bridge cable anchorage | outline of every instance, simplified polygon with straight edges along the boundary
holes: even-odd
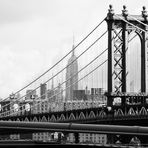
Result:
[[[141,24],[147,27],[148,27],[148,25],[144,23],[136,18],[130,15],[127,15],[130,17]]]
[[[148,32],[135,25],[124,19],[118,15],[115,14],[115,16],[119,18],[128,24],[136,28],[137,29],[142,31],[143,32],[148,33]]]
[[[94,45],[108,32],[106,31],[98,38],[86,49],[73,61],[68,65],[60,71],[51,78],[44,83],[46,83],[50,80],[51,80],[65,69],[67,68],[67,66],[68,66],[75,61],[80,57]],[[88,64],[84,67],[86,68],[88,66],[99,57],[105,52],[108,50],[106,48],[104,51],[95,58]],[[7,104],[3,106],[3,108],[14,103],[14,102]],[[21,99],[27,95],[25,95],[21,97],[16,100],[17,101]],[[40,87],[41,86],[37,87],[37,88],[32,91],[34,91]],[[68,80],[62,83],[62,84],[67,82]],[[83,68],[78,72],[83,71],[81,70],[85,68]],[[37,99],[41,97],[43,96],[41,96],[37,98],[35,99]],[[54,89],[58,88],[58,86],[55,88]],[[69,80],[71,78],[70,76]],[[0,116],[2,114],[1,112]],[[8,112],[10,111],[5,111]],[[45,93],[44,95],[46,95]],[[25,107],[25,104],[24,105]]]
[[[71,50],[63,57],[56,63],[46,71],[34,80],[24,87],[14,93],[14,95],[15,95],[23,90],[28,87],[39,79],[43,76],[50,71],[57,65],[62,61],[72,52],[73,52],[73,50],[77,48],[79,46],[93,33],[105,20],[105,17],[96,27],[83,38],[75,47]],[[4,99],[2,100],[4,101],[8,99],[10,98],[8,97]]]
[[[71,86],[79,82],[88,76],[100,67],[105,64],[108,60],[107,58],[105,61],[100,64],[87,74],[83,77],[77,81],[73,83],[67,87],[62,91],[64,91]],[[25,109],[23,110],[18,111],[16,112],[18,113],[14,113],[16,117],[16,114],[17,114],[21,111],[25,111]],[[7,115],[4,117],[8,117],[11,115]],[[32,106],[31,108],[35,107],[36,106]],[[60,93],[61,92],[57,93],[56,95]],[[4,112],[3,114],[7,112],[9,111]],[[0,117],[2,119],[4,118]],[[1,116],[2,112],[0,115]],[[36,105],[38,105],[37,103]],[[45,94],[44,93],[44,95],[45,95]],[[53,97],[53,96],[52,95],[52,97]],[[39,96],[39,98],[40,98],[40,97]],[[40,103],[41,103],[41,102],[40,101]],[[12,114],[13,115],[13,112]]]
[[[142,15],[145,20],[146,21],[147,21],[147,17],[148,17],[147,11],[145,6],[143,6],[143,8]],[[130,17],[143,25],[147,27],[148,27],[148,25],[144,23],[136,18],[130,15],[128,16]]]

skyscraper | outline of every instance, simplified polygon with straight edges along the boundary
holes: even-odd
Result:
[[[66,72],[66,101],[71,100],[73,100],[73,92],[74,90],[78,90],[78,83],[76,83],[78,80],[78,72],[77,74],[78,70],[78,63],[76,59],[76,57],[74,51],[74,44],[72,48],[72,50],[73,48],[72,55],[68,61]]]
[[[35,96],[36,98],[36,90],[30,89],[28,90],[26,90],[26,96],[25,100],[29,100],[34,98]]]
[[[45,83],[41,84],[40,85],[40,93],[41,99],[45,99],[46,98],[47,88],[47,84]]]

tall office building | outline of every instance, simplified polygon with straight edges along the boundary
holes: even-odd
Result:
[[[76,57],[74,51],[74,44],[72,48],[72,50],[73,48],[72,55],[68,61],[66,72],[66,101],[71,100],[73,100],[73,92],[74,90],[78,90],[78,83],[76,83],[78,80],[78,72],[77,74],[78,70],[78,63],[76,59]]]
[[[26,95],[25,100],[29,100],[35,98],[36,96],[36,90],[28,89],[30,90],[26,90]]]
[[[45,99],[46,98],[47,88],[47,84],[43,83],[44,84],[40,84],[40,95],[41,99]]]

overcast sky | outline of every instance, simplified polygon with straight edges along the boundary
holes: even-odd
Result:
[[[77,44],[81,39],[104,18],[108,12],[109,4],[112,4],[116,13],[121,13],[122,7],[125,3],[130,14],[141,14],[142,6],[148,6],[148,0],[137,0],[139,1],[131,0],[65,0],[0,0],[0,97],[7,97],[14,90],[19,89],[24,86],[50,67],[64,54],[71,50],[73,33],[74,33]]]

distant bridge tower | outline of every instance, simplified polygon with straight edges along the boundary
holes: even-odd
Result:
[[[141,43],[141,92],[145,92],[148,87],[147,80],[148,82],[148,75],[147,68],[148,70],[147,51],[148,53],[146,44],[147,40],[147,35],[148,34],[143,31],[140,30],[144,29],[143,30],[147,31],[148,28],[143,24],[148,24],[147,12],[145,7],[143,7],[142,15],[131,15],[129,16],[127,9],[126,11],[126,6],[123,6],[122,15],[115,15],[111,4],[106,18],[106,20],[108,28],[108,93],[114,92],[118,93],[119,92],[127,92],[127,84],[126,77],[127,73],[126,62],[126,52],[128,48],[128,40],[130,35],[134,32],[139,36]],[[133,24],[138,27],[135,27],[130,24]],[[137,19],[135,21],[134,17],[135,18]],[[128,21],[129,23],[125,22]],[[125,21],[122,20],[124,19]],[[140,29],[137,28],[139,27]]]

